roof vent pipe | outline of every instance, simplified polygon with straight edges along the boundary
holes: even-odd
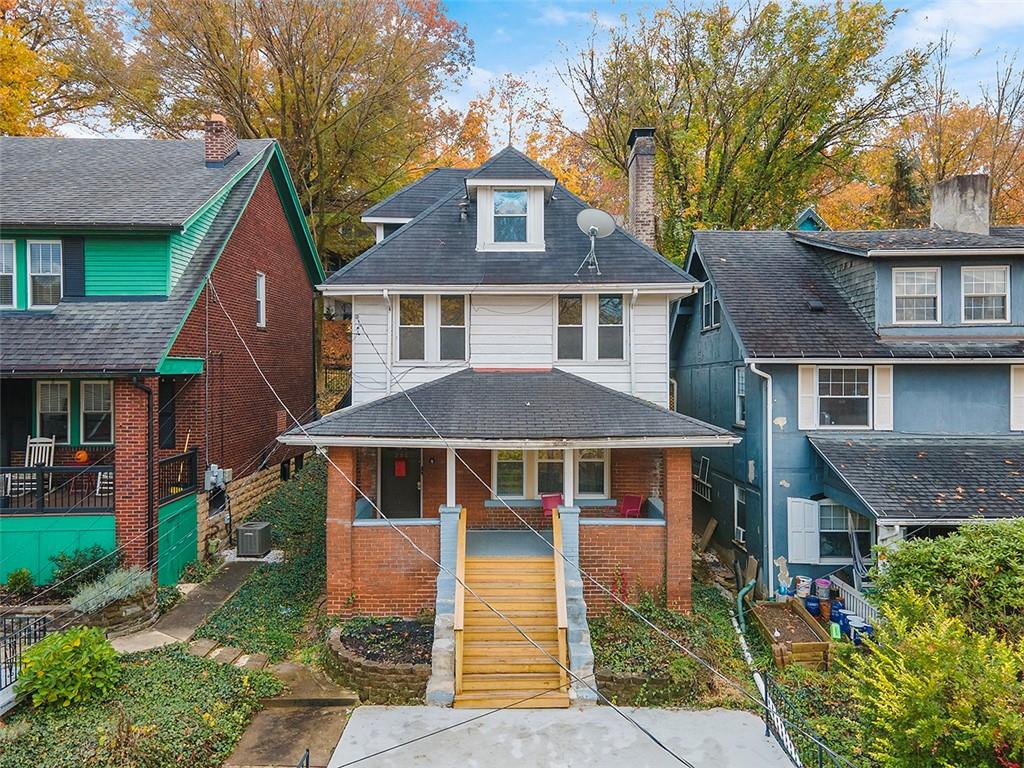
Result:
[[[961,232],[988,235],[990,223],[990,183],[988,174],[956,175],[933,186],[930,199],[931,207],[930,221],[931,227]]]

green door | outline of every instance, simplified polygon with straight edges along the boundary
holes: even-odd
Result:
[[[197,525],[196,494],[189,494],[159,507],[158,544],[158,582],[161,587],[176,583],[184,566],[197,558]]]

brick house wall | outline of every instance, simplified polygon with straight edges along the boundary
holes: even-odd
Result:
[[[664,589],[666,540],[666,528],[662,526],[638,525],[588,525],[581,521],[579,532],[579,552],[581,568],[622,599],[633,602],[641,592],[659,593]],[[584,597],[589,615],[605,613],[613,604],[614,600],[585,577],[583,577]]]
[[[156,531],[148,532],[150,527],[149,508],[149,468],[147,464],[147,415],[148,411],[147,394],[128,379],[116,379],[113,386],[114,411],[116,415],[114,425],[114,439],[117,446],[117,461],[115,469],[115,523],[116,541],[123,554],[124,564],[146,568],[149,563],[147,547],[150,537],[156,542]],[[139,383],[153,389],[154,447],[156,443],[157,377],[140,378]],[[154,485],[152,489],[153,509],[152,525],[156,524],[157,457],[154,451],[152,471]]]

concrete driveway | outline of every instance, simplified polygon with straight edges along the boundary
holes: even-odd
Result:
[[[680,764],[609,707],[593,707],[583,710],[504,710],[366,760],[358,759],[442,727],[456,725],[485,711],[428,707],[386,707],[362,706],[353,713],[330,762],[330,768],[340,768],[356,760],[356,766],[372,768],[404,768],[408,766],[486,768],[677,768]],[[752,714],[728,710],[690,711],[639,708],[627,710],[632,717],[697,768],[788,768],[791,764],[773,739],[764,737],[764,723]]]

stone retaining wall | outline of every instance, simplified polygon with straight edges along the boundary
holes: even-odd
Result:
[[[428,664],[394,664],[368,660],[343,645],[340,628],[332,628],[327,639],[326,669],[329,675],[338,683],[356,691],[363,703],[380,704],[403,704],[423,702],[432,667]]]
[[[600,693],[616,705],[630,706],[651,705],[648,701],[637,703],[637,698],[644,690],[653,691],[667,687],[671,684],[671,680],[654,678],[644,675],[613,672],[606,668],[598,668],[596,672],[597,686]]]
[[[75,623],[104,629],[109,640],[147,628],[152,625],[158,618],[156,587],[151,586],[135,596],[114,602],[90,614],[82,616]]]

